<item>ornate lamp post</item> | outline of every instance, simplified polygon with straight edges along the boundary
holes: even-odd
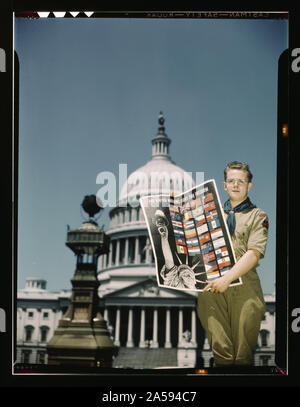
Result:
[[[98,307],[99,300],[98,295],[98,288],[100,284],[97,278],[97,265],[99,256],[109,251],[109,239],[94,219],[94,215],[102,209],[97,204],[95,195],[90,195],[85,197],[82,203],[82,207],[90,216],[89,220],[84,222],[78,229],[68,230],[66,244],[76,255],[76,270],[71,282],[73,287],[69,306],[65,314],[59,323],[54,335],[47,345],[48,359],[48,364],[66,366],[76,365],[92,367],[110,367],[112,363],[112,357],[116,350],[109,333],[106,322],[100,313]]]

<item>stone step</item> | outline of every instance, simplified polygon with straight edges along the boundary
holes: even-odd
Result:
[[[119,352],[117,356],[113,362],[113,367],[120,368],[124,368],[149,369],[161,367],[177,367],[177,349],[175,348],[170,349],[160,348],[155,349],[147,348],[145,349],[136,347],[134,348],[119,347]]]

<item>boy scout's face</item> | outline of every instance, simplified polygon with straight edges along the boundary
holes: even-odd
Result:
[[[234,169],[230,169],[227,173],[227,177],[225,182],[223,182],[223,186],[225,190],[228,194],[231,202],[236,205],[244,201],[247,197],[248,193],[252,187],[252,182],[249,182],[247,176],[247,172],[242,170]]]

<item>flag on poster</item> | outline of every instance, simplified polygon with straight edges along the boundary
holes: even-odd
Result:
[[[215,202],[213,201],[210,202],[204,205],[204,211],[207,212],[211,211],[211,210],[215,209]]]
[[[186,246],[181,245],[177,245],[176,248],[177,248],[177,252],[181,254],[187,254],[187,250]]]
[[[172,220],[172,225],[175,227],[182,228],[183,227],[183,223],[179,221]]]
[[[214,230],[215,229],[220,228],[220,223],[218,219],[217,219],[207,222],[207,224],[210,230]]]
[[[225,240],[223,237],[219,239],[213,241],[213,245],[215,249],[217,249],[221,247],[226,245]]]
[[[187,245],[191,247],[192,246],[199,246],[199,242],[197,237],[195,238],[190,238],[186,239],[186,241]]]
[[[208,263],[214,260],[215,260],[216,256],[215,257],[215,252],[213,251],[210,252],[206,254],[203,254],[203,257],[204,263]]]
[[[175,240],[176,244],[180,245],[184,245],[185,247],[186,243],[186,240],[181,238],[175,238]]]
[[[223,247],[219,249],[216,249],[215,251],[217,259],[218,258],[226,256],[228,256],[228,251],[227,247]]]
[[[207,242],[210,241],[211,238],[209,233],[206,233],[200,236],[199,237],[200,244],[202,245]]]
[[[213,221],[213,220],[218,218],[218,215],[217,210],[212,210],[207,212],[206,213],[206,221],[208,222]]]
[[[186,238],[196,237],[197,236],[196,231],[195,229],[190,229],[192,230],[185,230],[185,234]]]
[[[185,221],[183,222],[183,226],[185,230],[190,229],[194,229],[195,227],[194,221],[193,220],[191,221]]]
[[[204,210],[203,206],[199,206],[192,210],[193,217],[196,218],[198,216],[202,215],[204,211]]]
[[[208,230],[208,226],[206,223],[201,226],[197,227],[197,231],[198,235],[201,235],[207,232]]]
[[[202,207],[202,203],[200,198],[198,198],[194,200],[191,200],[190,204],[190,208],[193,209],[197,208],[198,207]]]
[[[218,265],[216,261],[211,261],[213,262],[205,263],[205,269],[207,273],[214,271],[217,271],[218,269]]]
[[[184,219],[187,220],[193,219],[192,212],[190,209],[189,211],[185,211],[184,214]]]
[[[191,247],[187,246],[188,253],[193,255],[198,254],[200,254],[201,253],[199,245],[198,247],[193,247],[193,246]]]
[[[205,216],[206,215],[200,215],[195,218],[196,226],[197,227],[202,226],[200,225],[206,224],[207,220]]]
[[[216,271],[208,272],[207,275],[207,280],[210,281],[214,280],[220,277],[220,274],[218,270]]]
[[[208,194],[204,194],[202,200],[205,204],[206,203],[213,200],[213,194],[211,193],[206,193]]]
[[[215,240],[223,236],[223,232],[221,228],[217,228],[219,229],[213,230],[210,232],[212,240]]]
[[[176,236],[180,237],[184,236],[184,231],[181,229],[177,228],[175,229],[174,227],[174,234],[176,238]]]
[[[211,241],[208,242],[203,244],[201,244],[201,250],[203,254],[205,254],[214,250],[214,248]]]
[[[220,269],[226,267],[230,266],[231,264],[230,259],[227,255],[227,257],[219,259],[217,261]]]

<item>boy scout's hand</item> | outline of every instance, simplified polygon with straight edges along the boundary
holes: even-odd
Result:
[[[227,276],[223,276],[213,281],[207,283],[207,284],[203,291],[209,291],[217,293],[222,293],[226,291],[230,283],[230,279],[229,281],[226,277]]]

